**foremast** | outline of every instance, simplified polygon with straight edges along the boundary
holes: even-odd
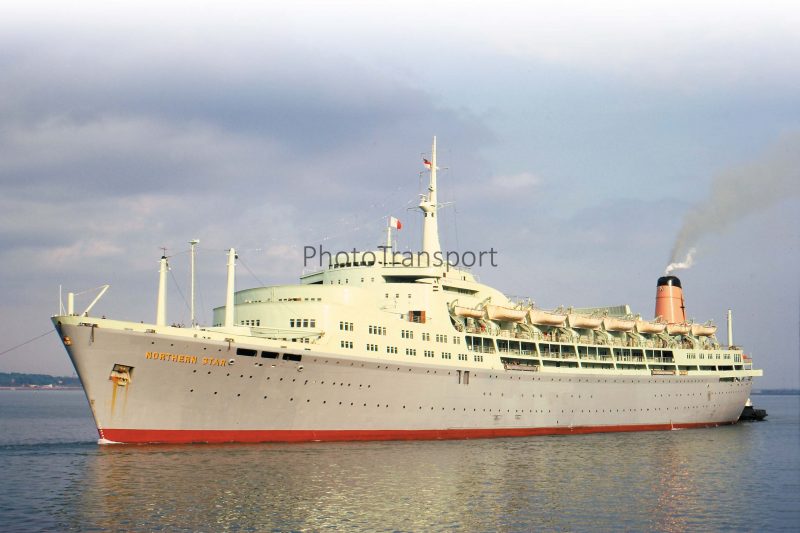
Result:
[[[423,212],[424,216],[423,223],[423,235],[422,252],[427,255],[429,261],[433,259],[437,254],[441,254],[441,249],[438,231],[438,222],[436,216],[438,206],[437,199],[437,168],[436,137],[434,136],[431,150],[430,173],[430,180],[427,195],[421,195],[419,207]]]

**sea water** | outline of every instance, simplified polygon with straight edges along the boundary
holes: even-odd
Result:
[[[0,530],[268,531],[368,530],[373,531],[583,531],[596,530],[721,531],[797,531],[800,527],[800,396],[753,396],[756,407],[768,410],[768,421],[708,429],[455,441],[233,445],[99,445],[85,397],[81,391],[0,391]]]

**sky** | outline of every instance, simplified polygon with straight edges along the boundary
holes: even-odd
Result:
[[[119,319],[154,321],[160,248],[170,256],[168,322],[188,323],[189,239],[198,238],[197,299],[199,321],[210,324],[212,308],[224,304],[226,248],[238,249],[237,288],[296,282],[303,269],[304,245],[336,250],[369,249],[383,242],[387,215],[397,216],[405,226],[397,235],[400,250],[418,250],[421,244],[421,214],[414,208],[425,185],[421,159],[428,156],[433,135],[439,140],[440,235],[445,250],[498,250],[497,267],[475,268],[480,280],[510,295],[532,298],[540,307],[630,304],[635,312],[652,318],[656,281],[669,263],[695,248],[693,267],[680,271],[689,316],[699,322],[714,319],[725,339],[725,311],[733,309],[734,338],[766,373],[755,387],[800,388],[800,32],[800,9],[789,2],[456,2],[127,2],[31,2],[0,5],[0,332],[0,370],[72,375],[71,363],[53,333],[8,351],[52,329],[48,318],[59,311],[59,287],[76,293],[109,283],[111,287],[92,312]],[[95,297],[91,290],[76,297],[79,311]]]

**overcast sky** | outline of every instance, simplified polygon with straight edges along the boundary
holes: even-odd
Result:
[[[1,352],[47,331],[58,308],[59,284],[72,291],[112,284],[94,312],[115,318],[154,321],[160,246],[171,256],[168,321],[188,323],[188,240],[198,237],[198,301],[200,321],[211,322],[210,308],[224,304],[225,248],[239,248],[238,288],[295,282],[303,269],[302,246],[323,246],[330,250],[373,247],[381,242],[387,214],[401,218],[400,249],[420,248],[421,214],[413,209],[421,189],[421,156],[438,135],[441,200],[454,203],[439,215],[443,247],[448,250],[498,250],[498,268],[477,269],[480,279],[512,295],[532,297],[541,307],[631,304],[642,316],[652,317],[656,280],[673,257],[696,247],[695,266],[681,272],[688,314],[699,322],[714,318],[724,339],[725,310],[733,308],[735,338],[766,372],[756,387],[800,387],[800,282],[800,9],[787,2],[483,2],[268,2],[258,7],[236,2],[25,2],[0,6],[0,300]],[[73,368],[54,334],[0,356],[0,370],[71,374]],[[93,296],[78,296],[81,310]]]

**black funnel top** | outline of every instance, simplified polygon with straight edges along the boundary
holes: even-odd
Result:
[[[658,279],[657,286],[673,286],[681,288],[681,283],[679,279],[675,276],[663,276]]]

